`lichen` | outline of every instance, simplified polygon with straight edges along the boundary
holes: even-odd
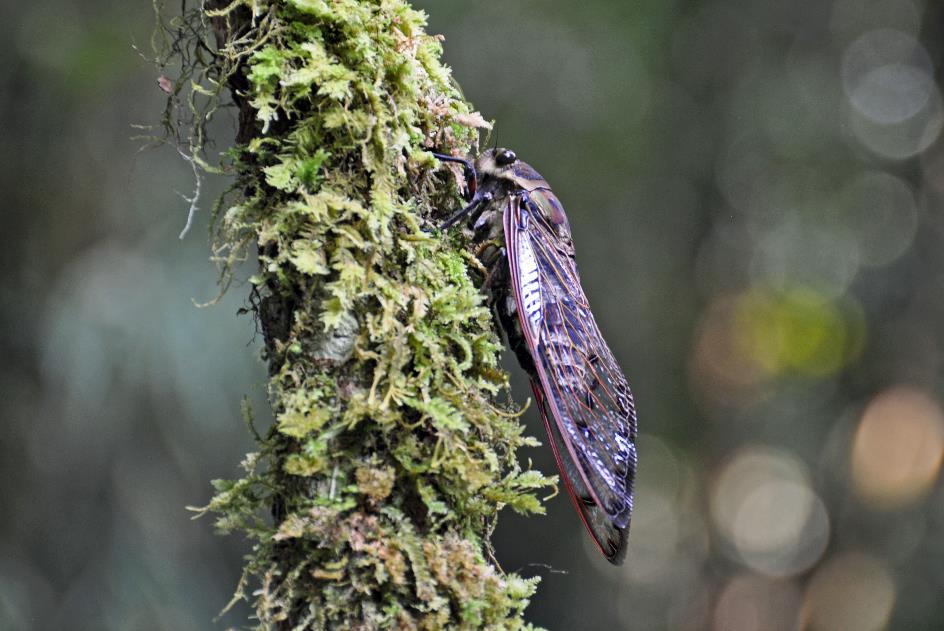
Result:
[[[180,61],[164,122],[169,138],[193,164],[206,164],[206,127],[227,91],[232,90],[241,117],[237,144],[226,154],[223,169],[235,175],[238,199],[222,206],[214,224],[215,250],[225,290],[239,260],[258,258],[250,300],[263,332],[275,423],[244,462],[242,478],[215,482],[216,494],[203,510],[214,514],[220,531],[245,533],[253,543],[235,599],[252,599],[260,629],[527,629],[521,614],[538,581],[502,572],[493,561],[488,538],[502,506],[527,514],[544,511],[538,497],[554,480],[518,465],[517,448],[532,445],[507,398],[507,378],[499,366],[500,343],[472,272],[466,238],[427,230],[439,209],[459,202],[455,174],[431,159],[430,148],[461,155],[473,151],[483,121],[459,93],[441,60],[441,39],[425,33],[425,16],[402,0],[237,0],[196,6],[164,27],[162,62]]]

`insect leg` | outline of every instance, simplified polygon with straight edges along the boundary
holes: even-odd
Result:
[[[469,195],[468,199],[474,198],[476,187],[478,181],[476,172],[473,163],[469,160],[449,155],[431,152],[434,157],[441,161],[457,163],[463,165],[464,176]]]
[[[506,264],[501,260],[505,255],[503,251],[500,250],[499,257],[490,263],[490,268],[486,275],[481,288],[488,296],[492,295],[492,285],[501,275],[501,265]],[[491,245],[495,242],[490,242],[482,245]]]
[[[474,211],[480,206],[492,200],[492,193],[486,193],[473,199],[468,205],[456,212],[448,218],[439,226],[440,230],[444,230],[447,229],[459,221],[464,217]]]
[[[484,253],[488,248],[493,247],[498,248],[500,251],[502,248],[502,243],[494,239],[493,239],[483,242],[476,248],[475,252],[475,256],[481,259]],[[504,252],[501,252],[500,255],[504,257]]]
[[[472,253],[464,252],[463,255],[464,259],[484,277],[489,274],[489,270],[481,261],[478,253]]]
[[[476,173],[473,165],[471,161],[466,159],[444,154],[434,152],[430,152],[434,157],[441,161],[452,162],[462,164],[467,175],[467,177],[471,176],[471,179],[475,179]]]
[[[520,222],[520,230],[527,230],[528,228],[530,214],[528,210],[528,203],[530,199],[529,195],[527,191],[520,191],[519,196]]]

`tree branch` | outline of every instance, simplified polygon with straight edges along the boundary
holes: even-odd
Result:
[[[216,513],[219,530],[244,532],[254,543],[235,599],[252,597],[260,629],[529,629],[521,614],[538,581],[504,573],[492,562],[488,538],[500,508],[507,505],[520,512],[544,512],[536,494],[554,481],[517,464],[516,449],[537,443],[524,435],[516,414],[495,399],[507,390],[507,377],[499,368],[500,345],[489,313],[470,274],[466,237],[424,232],[436,210],[457,204],[456,175],[430,157],[429,149],[466,156],[474,147],[481,119],[461,97],[441,59],[440,39],[424,33],[425,17],[401,0],[236,0],[187,9],[165,30],[162,70],[174,58],[182,67],[167,109],[169,113],[193,80],[188,119],[165,116],[165,130],[190,125],[190,156],[200,156],[205,148],[205,126],[229,89],[239,110],[239,131],[225,168],[236,175],[240,198],[217,217],[215,244],[225,289],[236,263],[250,246],[260,262],[250,301],[262,328],[275,424],[245,461],[242,479],[215,482],[217,494],[203,511]]]

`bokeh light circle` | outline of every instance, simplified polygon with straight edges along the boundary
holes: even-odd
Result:
[[[865,33],[847,48],[843,58],[842,71],[843,88],[848,99],[858,112],[871,121],[884,125],[897,124],[913,117],[926,107],[935,87],[933,79],[933,66],[926,50],[909,34],[892,29],[882,28]]]
[[[808,287],[800,286],[777,292],[756,290],[745,293],[739,298],[736,315],[741,351],[764,369],[770,377],[795,371],[804,374],[821,376],[835,373],[858,353],[863,331],[853,304],[842,304]]]
[[[828,226],[819,216],[815,221],[805,220],[796,214],[789,214],[758,238],[749,267],[751,276],[757,283],[782,288],[798,285],[813,287],[819,292],[834,297],[844,295],[859,271],[860,263],[860,253],[857,241],[851,236],[846,226]]]
[[[711,513],[716,527],[736,553],[737,558],[750,568],[769,576],[790,576],[811,567],[821,556],[828,540],[829,520],[824,504],[812,488],[806,468],[801,461],[789,453],[764,447],[751,447],[743,450],[724,466],[713,487],[711,498]]]
[[[938,476],[944,456],[944,414],[939,403],[925,392],[911,387],[896,386],[878,395],[866,407],[853,438],[851,458],[851,476],[854,488],[859,497],[875,508],[890,509],[914,502],[927,494]]]
[[[928,148],[939,135],[944,124],[944,108],[938,88],[934,81],[934,68],[928,51],[910,34],[890,28],[879,28],[863,34],[845,49],[842,66],[842,88],[851,107],[849,115],[852,130],[858,141],[875,153],[889,159],[901,160],[919,153]]]
[[[885,564],[878,559],[859,553],[849,553],[831,560],[817,570],[808,586],[802,612],[804,623],[801,628],[808,631],[877,631],[886,625],[895,601],[896,591],[894,582]]]
[[[721,593],[714,611],[712,631],[794,631],[802,597],[795,585],[785,580],[774,580],[760,575],[745,573],[730,580]]]
[[[739,300],[734,296],[721,296],[710,304],[702,316],[697,329],[697,337],[691,360],[690,373],[693,389],[709,407],[716,406],[723,407],[741,404],[744,398],[749,397],[754,387],[765,378],[765,373],[762,367],[747,351],[743,342],[744,335],[738,317]]]
[[[637,496],[637,503],[644,503],[647,511],[638,511],[633,521],[633,535],[630,543],[633,562],[626,566],[627,577],[634,583],[657,584],[666,580],[677,566],[677,559],[681,533],[680,515],[678,509],[669,497],[657,492],[639,492]],[[599,556],[599,550],[585,546],[588,555]]]
[[[625,565],[625,579],[638,584],[657,585],[693,578],[708,552],[707,528],[703,518],[698,515],[691,499],[701,495],[695,475],[687,470],[678,453],[662,439],[650,434],[641,434],[638,445],[647,453],[647,466],[636,481],[636,505],[646,505],[646,511],[639,510],[634,513],[629,553],[634,561]],[[599,551],[586,540],[585,550],[592,559],[599,560]]]
[[[853,234],[858,246],[861,265],[877,267],[890,263],[902,255],[912,245],[918,226],[918,208],[912,188],[903,180],[887,172],[867,171],[854,178],[845,188],[840,196],[839,208],[848,230]]]
[[[850,115],[851,128],[857,140],[870,151],[884,158],[892,160],[903,160],[919,154],[931,146],[939,136],[944,124],[944,106],[939,92],[936,88],[932,93],[925,107],[915,116],[895,124],[881,124],[871,120],[854,108]]]

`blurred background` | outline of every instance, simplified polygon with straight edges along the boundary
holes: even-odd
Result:
[[[544,577],[527,617],[547,629],[786,631],[934,630],[944,628],[944,492],[939,476],[944,448],[944,154],[941,68],[944,61],[944,7],[920,0],[646,0],[619,2],[416,0],[430,15],[430,31],[445,35],[446,58],[469,99],[496,125],[496,136],[550,180],[571,218],[583,282],[600,325],[632,383],[640,416],[638,496],[626,564],[611,568],[593,550],[565,496],[553,499],[544,518],[503,517],[497,533],[498,555],[505,569]],[[206,503],[212,478],[233,476],[250,443],[238,409],[246,395],[264,417],[264,371],[250,318],[237,316],[248,288],[236,285],[216,307],[195,308],[217,294],[206,238],[208,208],[225,181],[208,182],[194,229],[180,242],[193,175],[170,148],[140,153],[131,124],[157,122],[163,103],[156,72],[131,47],[146,47],[153,22],[149,2],[51,0],[0,7],[9,35],[0,39],[0,186],[5,203],[0,291],[0,463],[0,629],[220,629],[243,622],[244,610],[212,622],[236,586],[246,542],[212,535],[210,520],[192,522],[185,506]],[[554,469],[548,449],[523,453],[546,472]],[[519,401],[530,392],[509,357]],[[217,137],[221,151],[231,140],[232,128],[221,124]],[[533,435],[544,435],[534,411],[525,416]]]

